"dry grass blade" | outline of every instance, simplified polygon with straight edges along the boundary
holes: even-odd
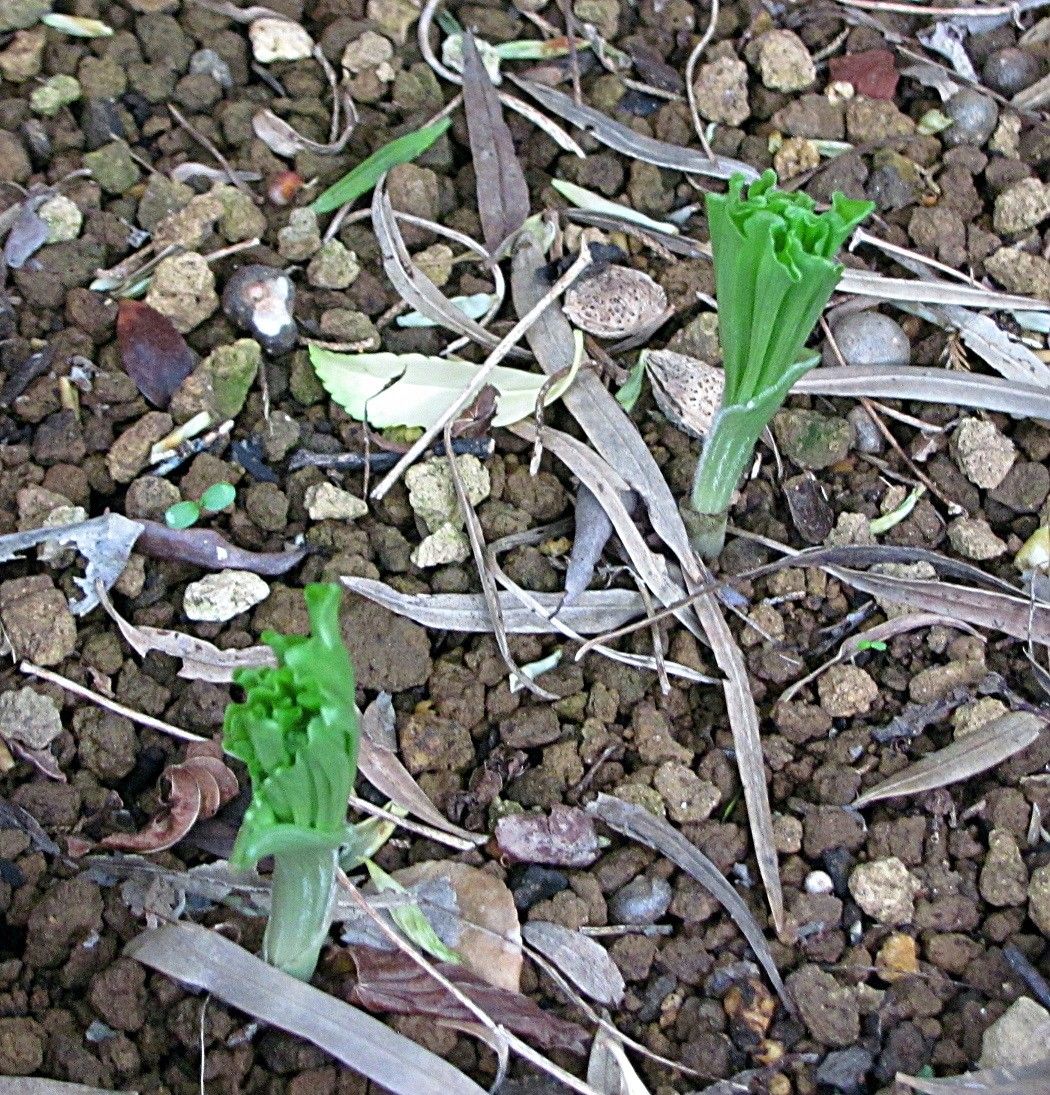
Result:
[[[839,291],[865,296],[877,297],[884,300],[991,309],[1045,311],[1048,304],[1037,299],[936,281],[919,281],[889,277],[870,271],[846,269],[839,284]]]
[[[385,1089],[403,1095],[482,1095],[485,1091],[456,1068],[369,1015],[275,969],[216,932],[197,925],[175,923],[141,934],[128,944],[124,954],[180,982],[213,994],[225,1003],[256,1018],[310,1041],[347,1067],[358,1072]]]
[[[999,1067],[953,1077],[939,1078],[919,1078],[897,1073],[895,1080],[924,1095],[1045,1095],[1050,1088],[1050,1059],[1040,1063],[1007,1068]]]
[[[513,138],[501,111],[498,93],[481,60],[473,35],[468,32],[463,37],[463,85],[464,108],[476,183],[478,209],[485,241],[490,253],[495,254],[506,240],[522,226],[530,211],[529,193],[523,170],[514,148]]]
[[[921,793],[967,779],[985,772],[1033,743],[1047,725],[1044,719],[1027,712],[1013,712],[992,720],[973,732],[930,754],[858,797],[853,806],[858,808],[892,797]]]
[[[1028,110],[1040,109],[1050,101],[1050,74],[1047,74],[1035,83],[1014,95],[1010,103],[1019,109]]]
[[[740,896],[714,864],[683,836],[666,822],[643,808],[609,795],[599,794],[596,800],[587,805],[587,810],[615,831],[657,851],[668,858],[703,886],[725,909],[749,943],[773,986],[790,1012],[795,1014],[795,1007],[784,985],[760,926]]]
[[[42,1078],[24,1077],[0,1079],[0,1095],[139,1095],[136,1091],[105,1089],[85,1085]]]
[[[1008,382],[997,377],[951,372],[940,368],[872,366],[821,367],[813,370],[796,383],[792,392],[804,394],[902,399],[976,408],[1024,417],[1050,418],[1050,392],[1045,388],[1025,383]]]
[[[588,1063],[587,1082],[606,1095],[650,1095],[649,1091],[627,1056],[622,1044],[603,1027],[596,1033]]]
[[[641,135],[593,108],[575,102],[572,97],[547,86],[509,74],[510,79],[545,107],[564,120],[576,126],[610,148],[632,158],[666,168],[726,180],[739,171],[749,179],[757,179],[758,173],[748,164],[726,157],[709,158],[700,152]]]
[[[601,1004],[618,1005],[623,998],[625,986],[623,977],[606,949],[594,940],[562,925],[543,921],[530,921],[521,926],[524,941],[538,951],[546,958],[585,995]]]

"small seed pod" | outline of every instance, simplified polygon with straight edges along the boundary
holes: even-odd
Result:
[[[600,338],[617,339],[626,337],[658,319],[667,307],[667,298],[663,289],[649,275],[629,267],[609,265],[590,275],[586,275],[570,288],[565,297],[564,312],[574,325]]]
[[[643,351],[643,362],[658,407],[673,425],[695,438],[703,438],[709,432],[713,419],[721,404],[724,386],[724,373],[721,368],[682,354],[665,351]]]
[[[267,195],[270,202],[275,205],[282,206],[290,205],[304,185],[304,181],[297,171],[285,170],[276,173],[269,178],[267,185]]]
[[[236,325],[256,339],[269,354],[278,355],[289,351],[297,343],[298,331],[293,316],[295,301],[295,287],[288,275],[279,269],[259,264],[251,264],[236,271],[226,284],[222,299],[223,311]]]

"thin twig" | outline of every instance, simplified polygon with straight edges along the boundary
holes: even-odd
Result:
[[[139,724],[176,738],[187,741],[201,742],[211,740],[136,711],[89,689],[61,675],[23,660],[18,667],[22,672],[45,680],[62,688],[67,691]]]
[[[259,199],[240,178],[228,160],[215,144],[191,123],[185,117],[175,106],[169,103],[168,108],[175,120],[180,125],[200,144],[212,155],[226,173],[232,184],[250,197],[252,201],[258,203]]]
[[[719,0],[711,0],[711,8],[707,27],[691,52],[686,65],[685,78],[687,97],[694,128],[708,158],[714,160],[715,156],[706,136],[705,127],[699,114],[694,85],[695,69],[701,55],[713,36],[719,12]]]
[[[400,816],[355,795],[351,795],[348,800],[348,805],[352,808],[417,834],[435,842],[442,843],[459,851],[470,851],[475,849],[479,843],[483,842],[486,838],[479,835],[478,841],[468,841],[419,822]]]
[[[963,16],[977,16],[1014,15],[1018,7],[1017,3],[1007,3],[995,5],[961,6],[941,6],[923,5],[906,2],[892,2],[892,0],[837,0],[841,5],[866,10],[889,12],[911,15],[922,15],[956,17]]]

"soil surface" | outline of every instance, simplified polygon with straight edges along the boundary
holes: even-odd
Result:
[[[761,924],[799,1014],[792,1018],[769,990],[742,935],[716,901],[665,857],[607,831],[588,866],[511,863],[493,840],[463,854],[405,831],[376,856],[386,870],[447,858],[481,867],[511,888],[521,918],[597,932],[627,984],[614,1025],[682,1071],[630,1051],[652,1092],[904,1093],[896,1074],[951,1075],[983,1065],[1028,1063],[1024,1033],[1050,1017],[1032,970],[1050,978],[1050,732],[994,769],[946,788],[851,809],[859,792],[1012,709],[1040,710],[1047,697],[1020,641],[989,628],[970,634],[947,618],[873,644],[783,699],[786,689],[834,656],[843,639],[906,609],[859,592],[819,568],[791,568],[737,583],[729,624],[744,654],[758,712],[787,914],[778,937],[759,880],[722,689],[615,663],[556,635],[510,635],[510,655],[520,667],[562,651],[561,663],[536,678],[553,702],[513,687],[493,636],[424,628],[354,594],[344,597],[344,630],[357,665],[360,706],[392,694],[399,756],[446,818],[482,835],[516,813],[584,806],[600,791],[641,805],[670,821],[728,877]],[[358,123],[340,152],[276,154],[251,124],[267,108],[313,143],[328,143],[332,93],[316,59],[270,60],[267,43],[219,4],[174,0],[83,0],[62,10],[109,26],[109,37],[77,37],[40,23],[42,1],[0,2],[0,205],[14,216],[44,194],[48,243],[8,242],[6,293],[0,312],[0,533],[112,514],[163,521],[168,507],[223,482],[236,486],[236,502],[199,522],[251,553],[309,549],[287,573],[211,580],[194,560],[134,551],[110,595],[118,613],[137,627],[170,628],[232,651],[257,644],[263,631],[304,632],[303,585],[348,576],[381,580],[403,593],[478,593],[480,579],[460,533],[424,508],[410,479],[366,507],[364,476],[295,457],[363,451],[361,426],[331,401],[311,369],[303,337],[348,350],[439,353],[453,338],[439,328],[406,328],[369,220],[351,214],[328,241],[308,202],[381,145],[430,121],[458,93],[420,55],[411,0],[272,0],[345,75]],[[84,560],[55,544],[2,565],[0,621],[12,654],[0,680],[0,1073],[152,1093],[352,1093],[366,1084],[312,1045],[186,990],[121,953],[146,926],[143,891],[84,869],[106,835],[136,831],[159,809],[161,772],[185,756],[182,742],[17,670],[24,658],[141,714],[217,739],[232,686],[179,677],[179,660],[156,651],[139,656],[100,607],[74,616]],[[877,203],[870,231],[997,289],[1050,298],[1046,115],[1008,102],[1047,73],[1049,30],[1027,35],[1008,19],[961,35],[979,93],[948,68],[913,71],[934,18],[820,3],[791,6],[774,21],[760,3],[724,3],[696,71],[697,105],[713,147],[825,202],[835,190]],[[769,545],[880,544],[938,552],[1019,587],[1014,555],[1048,517],[1050,429],[1042,422],[944,405],[793,396],[738,498],[719,572],[729,578],[779,557]],[[576,0],[571,18],[620,52],[605,68],[594,52],[504,65],[558,87],[641,134],[698,149],[682,76],[709,9],[683,0]],[[577,482],[548,451],[532,473],[532,445],[495,428],[495,452],[477,461],[477,516],[509,579],[538,594],[563,590]],[[567,208],[550,179],[569,180],[706,241],[701,191],[722,186],[629,158],[574,130],[588,156],[569,155],[521,115],[506,112],[535,211]],[[117,297],[91,285],[152,239],[160,256],[143,299],[183,333],[200,369],[158,405],[140,394],[117,339]],[[893,305],[841,296],[824,359],[989,371],[954,332]],[[616,227],[591,237],[661,284],[674,313],[648,343],[717,363],[710,261],[672,254]],[[387,179],[393,208],[482,240],[467,129],[459,109],[446,135]],[[236,271],[254,262],[291,275],[300,338],[289,348],[232,322],[221,301]],[[492,292],[493,278],[459,244],[407,221],[400,228],[414,260],[449,297]],[[564,33],[562,8],[539,0],[446,5],[490,44]],[[631,414],[677,498],[687,494],[700,444],[663,415],[647,386]],[[485,1045],[411,1015],[387,1021],[486,1084],[496,1071]],[[244,796],[152,860],[179,871],[227,855]],[[149,464],[151,447],[212,400],[233,427],[166,469]],[[258,949],[262,919],[206,901],[182,913]],[[673,621],[663,628],[666,658],[717,677],[711,651]],[[528,961],[520,987],[555,1015],[589,1024]],[[591,588],[634,588],[614,539]],[[502,1091],[533,1095],[560,1087],[518,1061]],[[915,274],[865,246],[843,262],[901,278]],[[335,993],[346,978],[335,937],[313,983]],[[995,320],[1047,360],[1046,336],[997,311]],[[616,645],[649,656],[653,634],[643,629]],[[564,219],[563,254],[573,257],[582,229]],[[635,364],[634,350],[607,365],[610,384]],[[915,560],[889,566],[898,576],[931,576]],[[554,1059],[582,1076],[586,1060],[558,1050]],[[579,433],[557,404],[546,422]],[[498,336],[510,329],[509,306],[491,325]]]

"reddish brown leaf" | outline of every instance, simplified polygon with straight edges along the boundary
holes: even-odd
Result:
[[[159,560],[190,563],[211,570],[240,569],[266,576],[275,576],[285,573],[300,562],[308,550],[302,546],[285,551],[269,552],[256,552],[237,547],[216,531],[209,529],[171,529],[158,522],[146,520],[140,522],[143,529],[135,548],[145,556]]]
[[[239,788],[236,777],[223,761],[221,747],[213,741],[189,744],[184,762],[167,768],[161,777],[166,783],[163,808],[138,834],[112,834],[101,841],[102,846],[131,852],[150,853],[168,849],[183,839],[198,820],[212,817],[223,804],[237,795]]]
[[[459,1023],[476,1023],[476,1017],[439,983],[400,950],[384,951],[367,947],[353,947],[350,951],[357,969],[358,981],[346,994],[348,999],[376,1012],[426,1016]],[[586,1050],[590,1035],[583,1028],[544,1011],[533,1001],[522,994],[494,987],[460,965],[448,963],[434,963],[436,969],[498,1024],[548,1050],[560,1048],[583,1054]]]
[[[495,828],[496,841],[503,855],[516,861],[567,867],[582,868],[594,862],[599,852],[597,837],[592,819],[581,810],[556,803],[547,817],[538,813],[512,814],[500,819]]]
[[[829,68],[832,81],[851,83],[858,94],[877,99],[893,100],[899,77],[895,67],[893,52],[883,49],[877,49],[830,58]]]
[[[150,306],[140,301],[124,299],[120,302],[116,324],[118,345],[123,366],[144,397],[155,406],[163,409],[167,407],[175,391],[195,367],[195,355],[169,319]]]

